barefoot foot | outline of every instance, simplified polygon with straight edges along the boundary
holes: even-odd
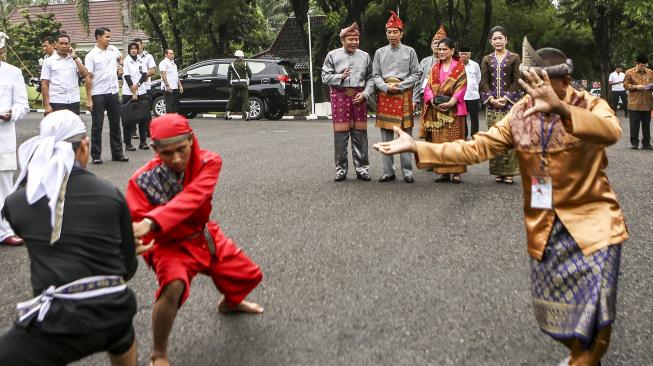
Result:
[[[220,301],[218,306],[218,310],[223,313],[238,312],[253,314],[258,314],[263,313],[263,307],[258,304],[253,302],[243,301],[239,304],[231,308],[226,302],[224,298]]]

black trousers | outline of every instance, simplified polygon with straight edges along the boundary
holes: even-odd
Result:
[[[139,139],[141,144],[145,144],[148,132],[149,121],[151,120],[151,114],[148,110],[147,118],[133,125],[126,125],[123,120],[122,126],[123,130],[123,139],[126,146],[132,146],[131,138],[134,133],[137,126],[138,126],[139,135]],[[122,95],[122,104],[126,104],[132,99],[132,95]],[[138,96],[139,100],[147,100],[148,105],[150,105],[149,97],[148,94]]]
[[[122,355],[130,349],[135,340],[134,328],[131,323],[126,325],[86,334],[71,335],[51,334],[42,333],[35,325],[25,328],[15,325],[0,338],[0,365],[43,366],[62,366],[73,362],[95,353],[105,351],[115,355]]]
[[[80,114],[80,101],[75,103],[66,104],[62,103],[50,103],[51,108],[52,107],[53,111],[64,110],[69,110],[78,115]]]
[[[639,138],[640,124],[642,131],[642,146],[646,147],[650,147],[651,145],[650,127],[651,121],[651,111],[643,111],[629,110],[630,132],[630,139],[631,145],[637,147],[639,144]]]
[[[465,100],[465,102],[470,122],[470,130],[467,129],[467,123],[465,123],[465,137],[471,137],[479,131],[479,117],[480,103],[480,99],[473,100]]]
[[[112,159],[118,159],[123,156],[121,132],[120,119],[120,113],[121,105],[117,94],[101,94],[92,96],[93,107],[92,114],[91,143],[91,155],[93,159],[101,159],[102,153],[102,136],[105,109],[109,122],[109,132],[111,153]]]
[[[166,113],[177,113],[178,111],[179,95],[179,89],[172,89],[171,91],[167,91],[169,90],[164,91],[164,96],[166,107]]]
[[[619,98],[620,99],[621,98],[622,103],[622,107],[624,111],[626,117],[628,117],[629,113],[628,106],[628,96],[627,91],[623,90],[625,91],[611,91],[611,107],[615,113],[616,115]]]

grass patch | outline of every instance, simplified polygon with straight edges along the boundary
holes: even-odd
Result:
[[[42,95],[37,92],[35,86],[27,86],[27,91],[30,109],[43,109],[43,104]],[[85,108],[86,102],[86,91],[85,86],[80,86],[80,105],[82,110],[86,109]]]

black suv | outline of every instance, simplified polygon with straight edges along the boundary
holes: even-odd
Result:
[[[280,120],[289,109],[306,109],[299,75],[294,69],[292,63],[282,60],[246,59],[252,73],[249,89],[250,119],[259,119],[264,115],[267,119]],[[179,108],[179,113],[185,115],[189,118],[194,118],[198,113],[209,112],[224,112],[230,96],[227,74],[229,66],[235,59],[211,59],[194,64],[179,71],[179,77],[182,81],[184,92],[180,97]],[[153,99],[152,110],[155,116],[165,114],[166,108],[160,79],[152,82],[152,95]]]

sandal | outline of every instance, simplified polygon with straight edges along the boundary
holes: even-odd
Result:
[[[514,183],[512,177],[505,177],[503,181],[504,181],[505,184],[512,184]]]
[[[461,176],[457,174],[454,174],[451,180],[451,182],[455,184],[459,184],[463,183]]]

